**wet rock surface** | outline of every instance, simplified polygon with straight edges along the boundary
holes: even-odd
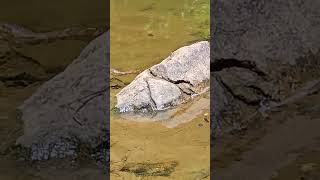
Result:
[[[74,158],[76,157],[77,144],[76,141],[69,140],[65,140],[61,138],[59,138],[53,143],[40,143],[31,145],[30,150],[30,158],[32,161],[41,160],[46,160],[54,158],[64,158],[68,156]]]
[[[109,33],[108,31],[91,42],[81,53],[64,71],[45,83],[28,99],[19,107],[20,116],[24,124],[24,134],[17,141],[17,143],[31,149],[30,154],[32,160],[44,160],[52,158],[63,158],[67,156],[77,156],[78,145],[83,143],[88,145],[92,152],[92,156],[99,160],[101,157],[101,153],[105,153],[105,147],[103,142],[108,142],[108,124],[107,120],[109,107],[107,103],[107,91],[108,87],[107,66],[109,55],[108,43]]]
[[[212,96],[213,118],[214,122],[212,124],[218,133],[225,129],[232,128],[236,129],[248,123],[249,116],[260,108],[269,106],[269,104],[281,102],[297,89],[307,82],[319,77],[320,61],[320,45],[319,41],[320,33],[320,18],[319,13],[320,3],[309,0],[305,1],[296,0],[288,2],[278,1],[262,1],[244,0],[240,1],[232,0],[216,0],[211,3],[213,22],[212,24],[214,31],[212,38],[211,51],[212,55],[211,64],[211,83],[213,87]]]
[[[117,99],[116,108],[121,112],[147,112],[158,111],[173,107],[189,100],[194,96],[201,94],[203,91],[208,90],[210,73],[210,53],[209,42],[203,41],[187,46],[183,47],[177,50],[159,64],[155,65],[139,74],[129,85],[124,88],[116,95]]]

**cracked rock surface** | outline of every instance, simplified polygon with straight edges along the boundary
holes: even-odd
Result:
[[[211,6],[212,9],[211,14],[213,21],[211,24],[214,31],[211,41],[211,50],[212,56],[211,63],[212,105],[213,110],[212,117],[214,127],[220,127],[217,132],[227,130],[229,127],[236,128],[243,125],[250,115],[262,106],[271,102],[281,102],[303,84],[320,76],[320,52],[320,15],[319,11],[320,5],[320,1],[306,0],[305,1],[297,0],[288,1],[274,0],[270,1],[266,0],[257,1],[253,0],[213,0]]]
[[[91,42],[81,53],[64,71],[45,83],[28,99],[18,108],[21,118],[24,123],[24,134],[16,142],[30,149],[31,160],[45,160],[51,158],[58,158],[72,155],[75,156],[78,144],[82,143],[87,145],[101,154],[102,150],[97,150],[98,147],[104,148],[103,143],[108,141],[108,116],[109,105],[107,104],[108,86],[108,78],[107,74],[109,53],[109,34],[108,31]]]
[[[155,65],[139,74],[129,85],[124,88],[116,95],[117,99],[116,108],[121,112],[145,112],[158,111],[173,107],[187,101],[194,96],[202,93],[209,86],[210,68],[210,46],[208,41],[202,41],[191,45],[183,47],[175,51],[168,57],[159,64]]]

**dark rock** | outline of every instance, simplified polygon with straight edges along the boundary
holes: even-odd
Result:
[[[17,141],[17,143],[31,149],[31,160],[45,160],[51,158],[63,158],[67,156],[76,156],[78,144],[86,144],[90,149],[95,149],[103,142],[108,142],[108,134],[109,104],[107,103],[108,89],[108,76],[107,76],[109,52],[109,34],[107,32],[94,40],[82,51],[78,58],[73,61],[64,71],[45,83],[28,99],[18,108],[21,118],[24,123],[24,134]]]
[[[212,25],[213,33],[211,41],[211,83],[212,103],[213,111],[212,115],[213,125],[215,132],[221,131],[227,127],[233,126],[234,128],[245,121],[248,116],[247,112],[253,111],[259,109],[263,102],[271,101],[278,102],[282,101],[302,84],[320,75],[320,38],[320,2],[311,0],[302,1],[302,0],[283,1],[279,0],[263,0],[259,1],[251,0],[215,0],[211,2],[211,15],[213,20]],[[217,130],[218,125],[221,129]]]

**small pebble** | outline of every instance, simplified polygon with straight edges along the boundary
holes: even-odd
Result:
[[[209,123],[208,114],[209,113],[205,113],[204,116],[204,120]]]

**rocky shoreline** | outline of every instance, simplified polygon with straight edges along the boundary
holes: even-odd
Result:
[[[129,85],[122,83],[121,87],[126,86],[117,95],[117,107],[119,112],[140,112],[161,111],[181,105],[207,89],[210,81],[211,96],[211,120],[213,145],[215,149],[217,137],[231,135],[236,141],[239,134],[250,131],[250,125],[268,119],[273,110],[281,111],[282,107],[291,104],[297,100],[319,92],[320,62],[320,49],[319,45],[320,21],[317,11],[311,0],[302,2],[298,1],[282,2],[278,1],[218,0],[219,8],[213,8],[216,26],[212,42],[200,42],[179,49],[161,63],[154,66],[144,71]],[[109,95],[108,60],[108,32],[97,38],[89,44],[65,71],[48,81],[19,108],[21,119],[24,123],[24,135],[18,139],[17,143],[27,148],[27,155],[32,160],[46,160],[54,158],[77,157],[80,144],[87,144],[91,157],[102,163],[108,162],[109,138],[108,122],[110,109],[107,99]],[[8,87],[17,86],[25,86],[35,81],[32,77],[18,74],[9,77],[1,75],[2,86]],[[39,65],[15,51],[14,56],[22,58],[37,70],[35,76],[46,73]],[[113,74],[133,74],[138,72],[134,71],[121,72],[114,70]],[[136,171],[129,167],[125,171]],[[0,56],[6,58],[5,54]]]
[[[102,164],[108,163],[109,139],[108,133],[109,107],[107,103],[109,80],[107,75],[108,71],[109,45],[109,31],[92,41],[68,67],[64,71],[45,83],[28,99],[19,107],[19,112],[21,119],[24,123],[24,134],[17,141],[17,143],[27,148],[27,153],[31,160],[44,160],[69,157],[74,158],[78,157],[79,146],[84,143],[89,150],[90,156]],[[161,63],[146,70],[136,77],[134,81],[123,89],[117,96],[118,100],[118,108],[122,111],[130,109],[136,109],[145,113],[146,109],[151,110],[160,111],[177,106],[181,103],[187,102],[204,92],[208,92],[209,88],[210,62],[210,51],[208,42],[204,41],[187,46],[181,48],[174,52],[166,59]],[[135,98],[140,97],[140,102]],[[133,102],[137,104],[129,104]]]

